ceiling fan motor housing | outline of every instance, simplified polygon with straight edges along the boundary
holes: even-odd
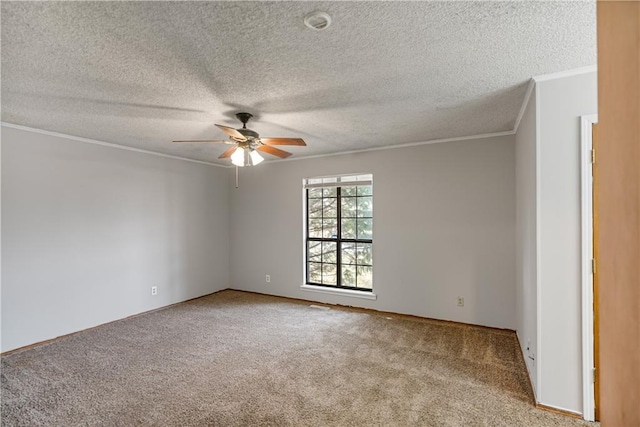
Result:
[[[256,132],[250,129],[246,128],[240,128],[236,130],[239,132],[248,139],[254,139],[259,137],[259,134]]]
[[[243,123],[243,127],[236,130],[241,133],[244,137],[250,140],[259,138],[259,134],[251,129],[246,128],[246,123],[254,116],[250,113],[244,112],[236,113],[236,117]]]

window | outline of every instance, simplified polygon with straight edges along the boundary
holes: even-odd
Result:
[[[373,249],[373,208],[372,175],[359,175],[324,178],[305,179],[306,215],[306,284],[324,286],[371,292],[373,287],[372,279],[373,267],[372,259]]]

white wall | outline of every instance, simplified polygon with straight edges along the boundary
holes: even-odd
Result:
[[[2,126],[2,352],[155,308],[203,295],[228,287],[228,171],[222,168],[91,144]],[[150,296],[150,286],[158,286],[158,296]]]
[[[307,159],[263,164],[259,167],[240,169],[240,189],[231,188],[231,284],[233,288],[304,299],[366,307],[382,310],[497,327],[515,329],[515,136],[507,136]],[[303,279],[302,179],[306,177],[373,172],[374,184],[374,290],[378,297],[376,301],[313,293],[299,289]],[[465,308],[456,307],[456,296],[465,297]],[[265,274],[271,274],[271,283],[265,283]]]
[[[516,329],[533,388],[535,394],[537,387],[537,343],[538,339],[537,320],[537,236],[536,169],[537,165],[536,152],[536,94],[533,90],[529,99],[516,135],[516,271]]]
[[[541,372],[537,398],[541,403],[582,413],[581,338],[581,276],[580,139],[580,116],[597,113],[597,74],[593,72],[562,78],[536,82],[538,110],[539,148],[539,188],[540,280],[540,345],[538,359]]]

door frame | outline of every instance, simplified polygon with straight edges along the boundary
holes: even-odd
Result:
[[[592,126],[598,122],[598,114],[581,116],[581,145],[580,149],[581,167],[581,261],[582,329],[582,369],[583,391],[583,418],[588,421],[594,421],[595,417],[594,356],[594,306],[592,261],[593,257],[593,194],[592,153],[593,144],[592,135]]]

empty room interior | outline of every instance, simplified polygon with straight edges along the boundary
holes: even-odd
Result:
[[[16,426],[640,426],[640,42],[640,2],[553,1],[393,2],[39,2],[1,1],[1,425]]]

